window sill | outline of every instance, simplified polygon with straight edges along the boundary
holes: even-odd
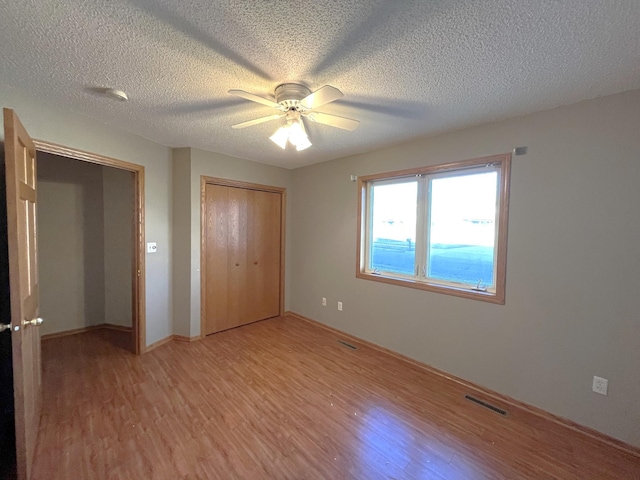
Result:
[[[505,305],[504,294],[489,292],[476,291],[468,289],[430,283],[420,282],[409,279],[405,279],[377,274],[368,273],[357,271],[356,277],[362,279],[375,281],[389,284],[449,295],[501,305]]]

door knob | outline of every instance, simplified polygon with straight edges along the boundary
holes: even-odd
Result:
[[[24,327],[29,326],[40,326],[43,322],[44,320],[41,318],[40,317],[30,320],[25,320],[22,322]]]

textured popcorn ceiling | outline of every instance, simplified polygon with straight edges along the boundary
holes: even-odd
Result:
[[[462,0],[458,1],[344,0],[325,1],[207,0],[22,0],[0,2],[0,83],[17,87],[43,100],[172,147],[188,146],[291,168],[372,150],[416,138],[640,87],[640,0]],[[281,82],[302,82],[314,90],[328,83],[342,90],[344,98],[318,110],[357,119],[362,123],[354,133],[307,122],[312,147],[303,152],[281,150],[267,138],[278,128],[279,120],[241,130],[233,130],[230,125],[274,113],[270,108],[227,95],[229,89],[243,89],[269,98]],[[130,102],[115,102],[95,93],[106,86],[127,91]]]

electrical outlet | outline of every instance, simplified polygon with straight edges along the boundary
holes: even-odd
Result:
[[[339,300],[337,305],[338,311],[342,311],[343,309],[343,303],[340,301]]]
[[[322,306],[326,306],[327,305],[327,301],[326,297],[322,297]]]
[[[592,391],[598,393],[598,394],[607,395],[608,385],[608,381],[607,379],[596,376],[594,376],[593,378]]]

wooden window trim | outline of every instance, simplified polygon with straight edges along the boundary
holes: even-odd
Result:
[[[358,204],[356,277],[363,279],[450,295],[502,305],[505,305],[507,247],[511,153],[506,153],[439,165],[407,169],[398,171],[363,176],[358,178]],[[366,246],[365,237],[367,217],[367,185],[373,181],[387,179],[400,179],[406,177],[456,171],[482,165],[491,164],[499,165],[501,171],[499,192],[500,200],[500,207],[498,217],[498,227],[496,263],[496,284],[495,293],[478,291],[464,288],[370,273],[365,271],[365,250]]]

